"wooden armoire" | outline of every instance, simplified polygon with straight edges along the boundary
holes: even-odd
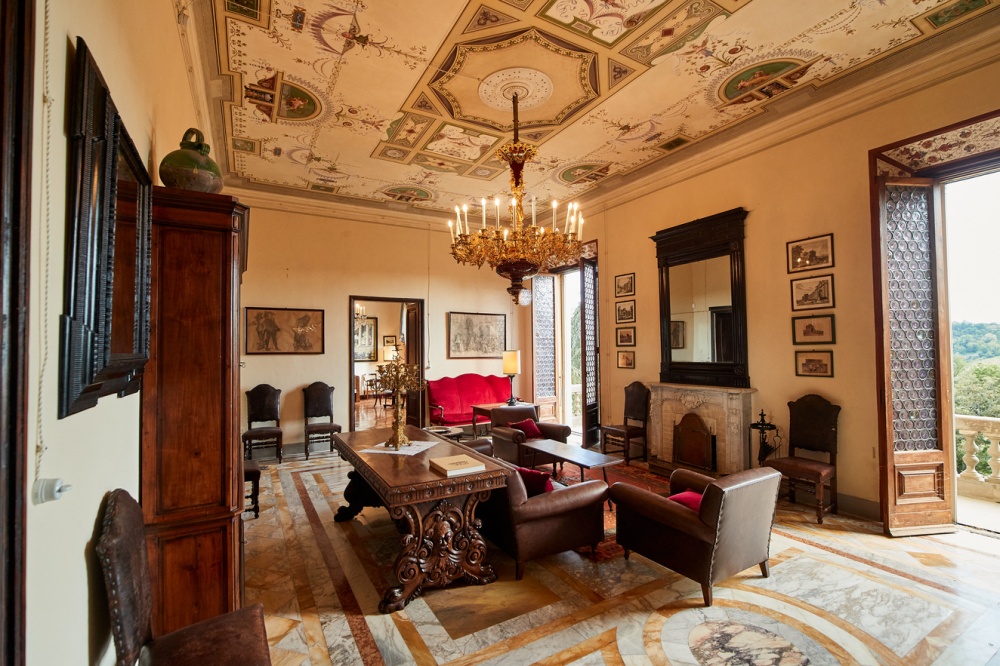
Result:
[[[243,487],[240,425],[238,324],[240,280],[245,267],[248,208],[229,196],[154,187],[151,255],[150,354],[143,378],[141,418],[141,477],[140,500],[143,509],[153,591],[153,634],[162,634],[242,606],[242,531]]]

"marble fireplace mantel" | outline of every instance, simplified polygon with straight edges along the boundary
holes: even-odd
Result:
[[[748,427],[752,420],[751,396],[757,389],[662,383],[650,383],[650,410],[649,439],[650,466],[655,472],[674,468],[673,457],[673,427],[685,414],[693,412],[702,418],[716,437],[717,469],[713,472],[721,475],[730,474],[750,467],[750,454],[748,448]]]

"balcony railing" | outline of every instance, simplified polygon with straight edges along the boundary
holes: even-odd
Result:
[[[955,427],[963,439],[958,445],[963,453],[962,459],[966,468],[958,475],[958,495],[1000,502],[1000,418],[995,418],[959,415],[955,414]],[[985,476],[975,470],[981,461],[975,443],[976,436],[980,434],[990,442],[986,454],[986,462],[992,472]]]

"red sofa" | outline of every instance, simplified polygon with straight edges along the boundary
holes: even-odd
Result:
[[[427,381],[428,414],[431,424],[452,426],[470,424],[472,420],[472,405],[505,402],[511,395],[511,386],[509,378],[505,376],[484,376],[479,374],[470,373],[452,377],[446,377]]]

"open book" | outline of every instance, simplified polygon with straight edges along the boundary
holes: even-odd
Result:
[[[467,455],[462,454],[454,456],[442,457],[430,459],[429,464],[432,469],[449,477],[472,473],[481,471],[485,471],[485,463],[475,459]]]

